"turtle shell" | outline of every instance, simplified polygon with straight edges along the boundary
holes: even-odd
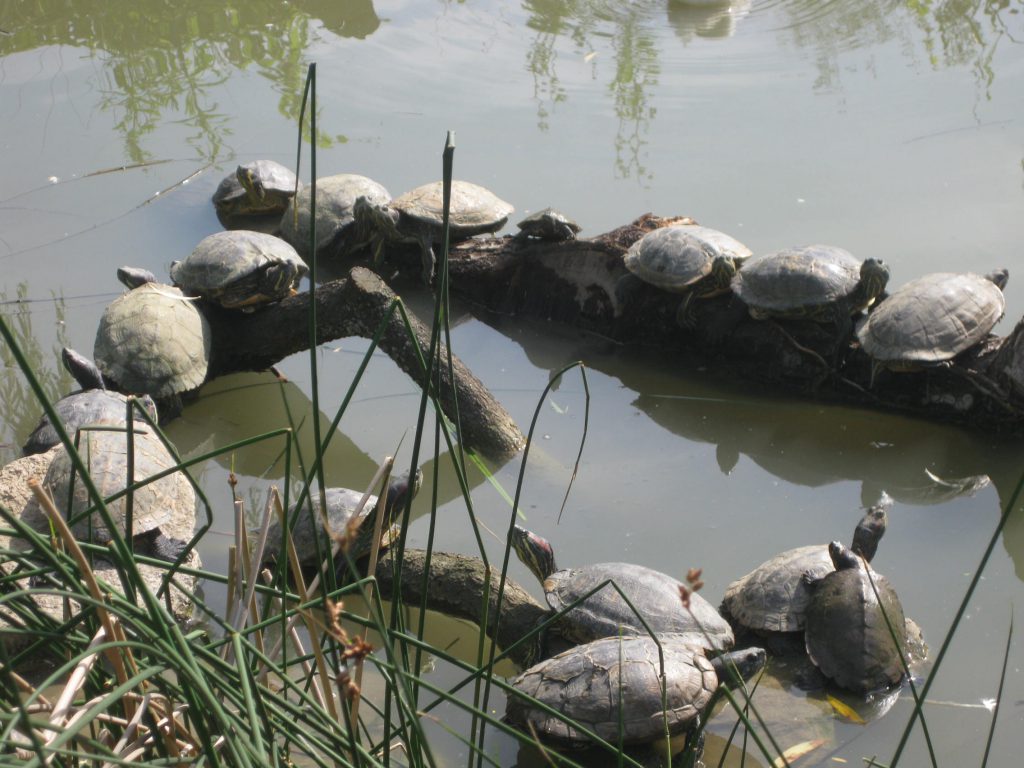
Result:
[[[244,230],[234,230],[215,233],[203,239],[188,257],[172,264],[170,274],[172,281],[186,292],[215,301],[226,307],[231,308],[276,301],[291,294],[308,269],[293,247],[280,238],[259,232]]]
[[[125,421],[127,397],[119,393],[100,389],[92,389],[72,393],[58,400],[53,406],[65,430],[73,441],[77,431],[81,428],[90,425],[100,425],[123,426]],[[60,442],[57,432],[45,413],[39,423],[27,440],[22,449],[25,456],[45,452]],[[155,405],[149,396],[144,396],[138,400],[155,421],[157,417]],[[145,423],[139,413],[133,409],[133,420],[138,423]]]
[[[556,241],[574,239],[581,230],[581,226],[561,212],[549,207],[536,212],[518,222],[519,236]]]
[[[713,229],[697,225],[677,225],[660,228],[649,232],[632,245],[624,257],[625,266],[636,276],[648,283],[670,292],[685,293],[695,284],[710,274],[715,259],[722,256],[732,259],[737,266],[751,255],[750,249],[728,235]]]
[[[690,634],[695,643],[704,646],[710,644],[712,650],[721,651],[732,647],[734,640],[731,628],[710,603],[696,593],[691,593],[690,612],[684,608],[680,599],[681,582],[666,574],[641,565],[626,563],[600,563],[555,572],[543,582],[547,601],[554,611],[561,611],[607,581],[613,581],[656,633]],[[567,639],[580,643],[624,633],[643,633],[647,631],[619,592],[609,584],[564,615],[558,622],[558,632]]]
[[[454,239],[463,239],[479,234],[497,231],[503,227],[514,210],[513,206],[483,187],[466,181],[454,180],[451,184],[451,194],[449,218],[450,236]],[[442,225],[443,203],[443,184],[439,181],[420,186],[396,198],[391,204],[402,216],[398,227],[404,231],[423,230],[439,237]]]
[[[191,484],[183,473],[175,472],[136,489],[132,495],[133,537],[158,529],[178,514],[195,515],[195,494]],[[74,489],[70,488],[72,473],[72,461],[62,445],[54,456],[44,479],[58,508],[70,520],[72,530],[77,537],[103,543],[110,540],[110,533],[98,511],[81,519],[74,519],[92,505],[88,492],[79,475],[75,473]],[[90,431],[82,432],[78,450],[99,492],[105,499],[127,488],[128,468],[128,437],[124,431]],[[160,438],[150,431],[136,429],[133,436],[133,462],[134,482],[139,482],[173,467],[177,463]],[[106,504],[113,520],[123,531],[126,517],[126,495]]]
[[[303,502],[290,535],[302,564],[315,566],[317,549],[316,532],[320,532],[319,550],[322,557],[331,551],[331,542],[323,526],[319,493],[314,492],[309,495],[314,510],[311,517],[309,504]],[[334,534],[343,533],[349,521],[355,512],[363,493],[346,488],[337,487],[325,489],[327,505],[327,525]],[[275,559],[280,555],[283,533],[279,520],[274,519],[269,527],[264,554],[265,559]],[[370,494],[359,516],[364,518],[374,511],[379,497]],[[296,514],[296,504],[289,508],[288,517],[290,521]],[[352,553],[354,558],[367,553]]]
[[[162,398],[195,389],[205,380],[210,353],[211,333],[207,321],[188,298],[177,288],[156,283],[146,283],[114,300],[105,310],[100,320],[94,347],[94,359],[104,376],[115,382],[123,389]]]
[[[799,317],[846,300],[859,287],[862,262],[844,249],[826,245],[812,245],[803,247],[787,249],[750,260],[732,280],[732,289],[752,311],[759,316]],[[850,314],[864,307],[850,307]]]
[[[707,704],[719,682],[713,667],[700,649],[681,642],[672,642],[669,635],[661,638],[664,655],[667,709],[663,704],[658,646],[648,635],[606,638],[574,647],[526,670],[510,683],[516,690],[590,729],[607,742],[618,743],[621,735],[623,743],[645,743],[663,737],[667,729],[673,735],[687,730]],[[590,741],[584,733],[520,696],[508,695],[506,713],[509,721],[525,728],[532,727],[543,739],[580,746]]]
[[[255,216],[280,214],[285,210],[296,189],[296,176],[290,169],[279,163],[268,160],[256,160],[238,166],[234,172],[225,176],[211,198],[220,217],[230,219],[237,216]],[[244,178],[249,186],[258,185],[263,191],[262,200],[257,192],[250,193],[242,182]]]
[[[347,237],[352,234],[353,208],[356,198],[366,197],[369,202],[375,205],[387,204],[391,199],[390,194],[381,184],[367,177],[355,174],[339,174],[318,179],[316,183],[316,250],[319,255],[335,256],[344,252]],[[310,258],[309,245],[311,220],[310,211],[311,187],[306,187],[290,202],[281,222],[281,234],[303,258]]]
[[[897,594],[887,578],[872,569],[869,575],[861,563],[852,567],[842,567],[830,573],[813,585],[813,592],[806,614],[805,641],[808,655],[823,674],[841,687],[863,694],[899,683],[904,674],[900,648],[905,648],[907,643],[905,616]],[[899,647],[894,643],[884,616],[889,618],[899,640]]]
[[[858,328],[857,334],[863,350],[876,361],[894,367],[915,367],[931,365],[950,359],[984,339],[1004,313],[1005,301],[1002,291],[992,280],[975,274],[933,273],[910,281],[883,301]]]
[[[799,632],[804,629],[806,611],[812,592],[803,579],[805,572],[814,578],[820,578],[835,570],[826,545],[810,545],[789,550],[779,554],[765,562],[746,575],[730,584],[725,593],[722,605],[723,612],[741,626],[756,632],[785,633]]]

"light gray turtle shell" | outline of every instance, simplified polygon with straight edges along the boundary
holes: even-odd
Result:
[[[606,638],[572,648],[528,669],[511,682],[516,689],[589,728],[602,738],[615,744],[619,740],[621,710],[623,742],[644,743],[663,737],[666,729],[673,735],[687,730],[708,703],[719,682],[714,669],[701,650],[682,642],[673,642],[671,635],[660,636],[664,653],[667,709],[663,708],[658,647],[648,635]],[[510,721],[524,728],[531,724],[544,739],[575,745],[585,744],[589,740],[583,733],[517,696],[507,698],[507,716]]]
[[[449,233],[453,239],[463,239],[479,234],[497,231],[503,227],[514,210],[513,206],[483,187],[466,181],[453,180],[451,189]],[[439,238],[442,225],[443,195],[442,181],[422,185],[396,198],[391,204],[402,216],[399,226],[403,231],[419,228]]]
[[[233,172],[224,177],[212,197],[212,202],[222,215],[233,216],[260,215],[278,213],[284,211],[296,188],[296,176],[290,169],[275,161],[267,160],[255,160],[241,165]],[[253,211],[248,205],[248,193],[237,178],[240,169],[248,169],[260,179],[266,193],[266,197],[261,208]],[[303,188],[300,182],[298,188]]]
[[[357,198],[364,197],[375,206],[390,203],[391,197],[385,187],[370,178],[356,174],[340,174],[317,179],[316,250],[330,256],[335,248],[343,248],[343,241],[353,227],[353,207]],[[310,258],[309,243],[311,222],[310,205],[312,188],[306,187],[292,199],[281,221],[281,235],[305,258]]]
[[[186,292],[215,300],[233,285],[253,278],[261,271],[278,264],[288,264],[295,270],[296,279],[287,285],[282,285],[277,295],[261,297],[263,301],[273,301],[287,296],[309,269],[291,245],[280,238],[267,234],[246,230],[233,230],[214,233],[201,240],[189,256],[172,264],[170,274],[172,281]],[[252,286],[254,292],[258,290],[255,279]]]
[[[897,594],[887,578],[872,569],[871,575],[880,600],[876,597],[867,573],[862,566],[832,571],[814,586],[812,598],[807,608],[805,634],[806,650],[812,661],[825,676],[843,688],[861,693],[865,693],[894,685],[902,679],[904,672],[899,650],[893,640],[882,613],[883,608],[898,636],[900,647],[905,648],[907,643],[905,616]]]
[[[97,365],[105,376],[126,390],[161,398],[196,389],[206,378],[211,346],[211,332],[207,321],[188,298],[177,288],[156,283],[146,283],[114,300],[103,313],[97,331],[93,355]]]
[[[948,360],[984,339],[1003,315],[1005,308],[1005,299],[999,287],[989,279],[975,274],[932,273],[908,282],[882,302],[858,328],[857,334],[863,350],[876,361],[909,365],[930,365]]]
[[[779,554],[765,562],[746,575],[729,585],[723,599],[723,611],[742,626],[760,632],[798,632],[804,629],[806,612],[811,596],[811,590],[802,579],[805,572],[818,579],[835,570],[826,544],[799,547]]]
[[[133,494],[133,535],[137,536],[160,527],[179,514],[195,516],[195,495],[192,485],[182,472],[176,472],[138,488]],[[78,450],[100,494],[108,497],[127,488],[128,468],[128,438],[124,431],[89,431],[82,434]],[[92,505],[87,490],[77,472],[70,507],[68,503],[72,470],[70,457],[62,445],[53,459],[43,480],[58,507],[66,518],[81,513]],[[133,459],[134,481],[138,482],[173,467],[176,462],[161,440],[152,431],[136,428],[133,438],[134,442]],[[100,514],[96,512],[89,518],[85,518],[72,525],[73,532],[80,538],[88,538],[91,529],[93,540],[102,543],[111,538]],[[110,514],[123,532],[126,515],[126,496],[106,504]]]
[[[845,299],[858,287],[862,262],[844,249],[826,245],[811,245],[805,247],[786,249],[748,261],[732,280],[732,289],[749,307],[775,314],[784,315],[833,304]]]
[[[123,426],[125,421],[127,397],[119,393],[100,389],[91,389],[72,393],[58,400],[54,405],[57,414],[66,431],[73,441],[77,431],[81,428],[90,425],[100,425]],[[45,452],[60,442],[57,432],[45,413],[39,423],[27,440],[22,449],[25,456]],[[140,402],[155,422],[157,416],[155,405],[149,396],[140,397]],[[133,420],[140,425],[144,423],[140,414],[133,409]]]
[[[655,632],[689,634],[700,646],[710,643],[713,650],[722,651],[732,647],[734,640],[731,628],[710,603],[696,593],[691,594],[691,614],[681,605],[679,589],[682,583],[666,574],[641,565],[629,563],[600,563],[557,571],[544,581],[547,602],[553,610],[560,611],[608,580],[613,580]],[[570,640],[579,643],[624,633],[646,633],[633,611],[618,592],[609,584],[559,619],[558,632]],[[711,638],[709,642],[702,634],[701,629]]]
[[[710,274],[714,260],[719,255],[731,258],[738,268],[752,253],[749,248],[725,233],[698,225],[676,225],[657,229],[647,233],[630,247],[624,258],[625,265],[632,273],[646,282],[670,292],[684,293],[694,284]]]
[[[319,533],[319,550],[322,556],[330,554],[332,543],[323,527],[319,493],[314,491],[310,496],[314,511],[311,517],[309,505],[304,501],[290,535],[303,565],[315,565],[317,548],[315,536]],[[349,488],[338,487],[325,489],[327,505],[327,524],[334,534],[345,533],[346,526],[357,508],[363,494]],[[269,528],[264,554],[265,559],[278,558],[283,540],[282,529],[279,521],[274,519]],[[376,509],[378,497],[371,494],[359,516],[364,518]],[[296,507],[292,504],[288,513],[289,520],[294,516]],[[351,556],[355,559],[366,553],[352,552]]]

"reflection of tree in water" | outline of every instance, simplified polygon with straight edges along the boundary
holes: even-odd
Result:
[[[116,126],[123,138],[128,156],[136,163],[152,158],[145,148],[146,138],[160,123],[184,114],[180,122],[192,131],[188,139],[200,157],[213,161],[224,153],[224,137],[230,134],[230,115],[220,110],[211,93],[237,69],[253,68],[272,83],[279,96],[278,110],[283,116],[297,121],[306,66],[303,53],[316,35],[315,19],[333,34],[364,38],[380,25],[370,0],[327,4],[319,0],[298,1],[291,3],[259,2],[213,5],[196,0],[174,3],[131,4],[92,0],[70,4],[48,0],[27,4],[15,4],[2,20],[7,34],[0,37],[0,57],[49,45],[64,45],[89,49],[102,64],[101,107],[117,115]],[[321,136],[321,145],[328,146],[345,138]],[[139,23],[144,12],[147,23]]]
[[[548,128],[549,106],[567,101],[568,93],[557,74],[558,42],[563,36],[571,40],[580,58],[585,58],[594,48],[590,41],[595,38],[610,38],[614,61],[614,76],[608,87],[619,123],[615,140],[617,172],[622,176],[642,178],[649,175],[640,160],[640,152],[645,143],[644,136],[655,111],[648,103],[649,90],[657,84],[660,68],[656,37],[650,25],[654,9],[663,7],[664,2],[606,3],[583,0],[528,0],[523,4],[530,15],[526,25],[537,33],[527,52],[527,67],[534,77],[534,96],[537,102],[538,126],[542,131]],[[599,64],[596,59],[592,64],[594,78]]]

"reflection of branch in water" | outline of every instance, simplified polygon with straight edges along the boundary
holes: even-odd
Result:
[[[640,158],[641,149],[647,144],[644,138],[656,110],[649,105],[647,95],[651,87],[657,85],[660,68],[658,60],[659,52],[648,30],[643,29],[634,15],[623,22],[620,34],[613,40],[616,56],[616,73],[610,88],[619,122],[619,127],[615,142],[616,152],[616,166],[622,177],[650,178],[650,174],[642,164]]]

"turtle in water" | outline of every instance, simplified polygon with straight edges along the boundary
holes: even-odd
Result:
[[[62,352],[62,359],[65,367],[81,386],[81,390],[69,394],[54,403],[54,409],[65,431],[73,441],[80,428],[92,425],[125,426],[129,398],[119,393],[106,390],[101,373],[92,361],[72,349],[65,347]],[[23,455],[27,456],[45,452],[61,441],[48,415],[44,414],[22,448]],[[146,423],[138,408],[145,410],[153,421],[157,420],[156,404],[147,394],[136,399],[138,406],[132,406],[132,420],[139,424]]]
[[[261,304],[273,302],[295,294],[298,283],[309,270],[293,247],[280,238],[263,233],[245,230],[233,230],[213,234],[203,239],[187,258],[171,263],[170,275],[173,282],[189,295],[196,295],[227,308],[250,309]]]
[[[374,205],[386,204],[392,199],[385,187],[370,178],[356,174],[339,174],[318,179],[316,183],[316,240],[315,251],[317,256],[329,258],[344,258],[353,252],[358,246],[354,224],[353,207],[358,197],[364,197]],[[310,249],[311,214],[310,210],[313,187],[307,186],[291,201],[281,221],[281,236],[294,247],[301,257],[308,261],[314,256]]]
[[[519,230],[514,239],[521,241],[532,239],[555,242],[575,239],[581,228],[577,223],[559,211],[549,207],[538,211],[526,217],[517,224]]]
[[[983,340],[1003,315],[1005,308],[1003,290],[1008,280],[1008,270],[1001,269],[984,276],[968,273],[937,273],[925,275],[909,282],[889,296],[858,327],[857,334],[861,347],[872,359],[872,382],[879,367],[897,371],[910,371],[942,365]]]
[[[810,245],[780,251],[749,261],[732,279],[732,289],[747,307],[753,319],[780,318],[805,319],[823,323],[832,323],[836,326],[835,363],[839,358],[844,342],[852,332],[852,316],[866,309],[882,296],[889,277],[889,269],[881,260],[871,258],[861,261],[842,248],[825,245]]]
[[[441,240],[443,221],[443,183],[439,181],[420,186],[402,195],[389,203],[370,200],[358,206],[356,217],[360,243],[371,247],[376,258],[385,244],[417,243],[421,252],[424,281],[429,284],[432,279],[436,260],[432,245]],[[449,219],[449,235],[451,242],[467,239],[475,235],[494,232],[502,228],[515,208],[483,187],[466,181],[452,180]]]
[[[805,579],[808,574],[813,578],[821,578],[835,569],[826,544],[799,547],[778,554],[728,586],[721,605],[721,612],[739,632],[750,632],[756,636],[756,642],[777,653],[804,652],[803,634],[811,591]],[[877,503],[869,508],[855,528],[851,549],[869,561],[875,556],[878,543],[884,534],[893,500],[884,491]]]
[[[689,305],[694,298],[709,298],[727,293],[737,271],[752,254],[749,248],[725,233],[700,225],[686,224],[659,228],[647,233],[631,246],[624,257],[624,264],[631,274],[642,281],[668,292],[686,295],[677,312],[677,322],[682,327],[691,329],[696,323]]]
[[[136,488],[131,495],[131,535],[134,551],[170,561],[175,561],[184,549],[186,542],[166,537],[160,528],[176,517],[191,517],[194,525],[195,495],[191,484],[182,472],[174,472]],[[61,447],[48,468],[44,481],[58,507],[68,520],[76,537],[102,544],[110,542],[112,534],[98,510],[87,516],[82,513],[94,506],[88,490],[77,473],[66,450]],[[78,450],[100,495],[106,499],[125,490],[129,476],[128,437],[126,431],[90,430],[82,434]],[[159,437],[149,429],[141,429],[135,425],[132,437],[132,483],[140,483],[175,466],[177,462]],[[128,495],[122,495],[106,504],[113,523],[124,535],[128,517]]]
[[[322,513],[319,493],[311,490],[308,503],[304,503],[299,509],[295,504],[288,509],[288,520],[293,521],[290,536],[303,566],[316,566],[318,552],[321,558],[331,551],[331,541],[325,526],[336,536],[344,535],[363,495],[363,492],[341,487],[325,488],[327,507],[326,522]],[[423,472],[418,469],[410,483],[408,472],[394,477],[389,485],[381,530],[386,538],[396,516],[403,508],[410,495],[415,497],[422,483]],[[378,498],[371,494],[359,514],[359,527],[355,538],[348,543],[349,558],[354,561],[370,553]],[[276,518],[269,527],[263,556],[265,560],[278,559],[283,541],[283,530]],[[320,531],[319,544],[314,537],[314,531]]]
[[[512,723],[537,734],[543,740],[570,747],[585,747],[591,742],[591,735],[565,719],[571,720],[612,744],[644,744],[688,731],[696,725],[720,685],[738,685],[764,667],[766,655],[762,649],[752,648],[723,654],[709,660],[703,650],[676,635],[659,635],[664,662],[663,677],[658,645],[649,635],[628,635],[604,638],[578,645],[529,668],[510,682],[514,690],[506,700],[506,718]]]
[[[269,217],[279,221],[289,202],[302,185],[291,170],[279,163],[268,160],[257,160],[239,165],[234,173],[228,174],[220,183],[212,198],[219,220],[229,229],[244,227],[255,219]]]
[[[512,535],[513,548],[519,558],[541,582],[550,608],[559,613],[606,582],[613,582],[635,608],[636,613],[617,590],[609,584],[598,590],[579,605],[563,614],[553,626],[557,636],[576,644],[620,634],[639,634],[647,632],[637,613],[655,633],[689,634],[691,643],[719,652],[731,648],[735,640],[730,626],[706,600],[696,593],[691,593],[689,611],[679,598],[682,583],[668,575],[641,565],[626,563],[601,563],[561,570],[556,566],[552,547],[545,539],[519,526],[515,526]],[[544,638],[539,638],[535,656],[541,655]]]
[[[888,579],[864,564],[860,557],[835,540],[828,547],[835,570],[822,577],[808,575],[805,579],[811,589],[811,598],[806,611],[805,639],[808,656],[824,675],[841,687],[859,693],[866,693],[895,685],[903,679],[905,672],[903,656],[907,645],[906,621],[900,601]]]
[[[207,321],[194,305],[194,299],[185,296],[178,288],[153,282],[144,282],[110,303],[101,316],[94,347],[94,359],[105,380],[116,384],[117,388],[124,391],[148,394],[158,401],[175,399],[177,395],[196,389],[206,378],[211,346],[211,331]],[[135,270],[122,268],[118,274],[127,276]]]

